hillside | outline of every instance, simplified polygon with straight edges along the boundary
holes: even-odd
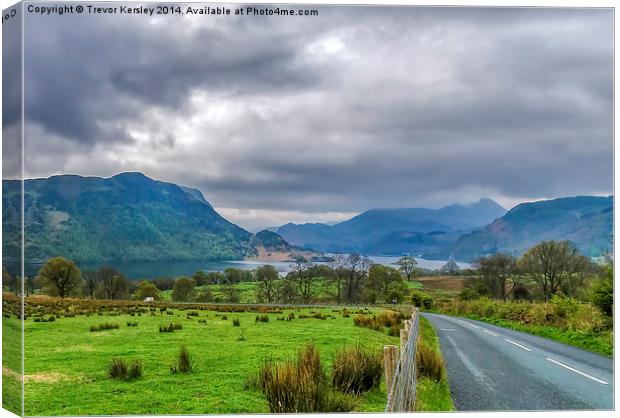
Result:
[[[221,217],[197,190],[151,179],[140,173],[124,173],[109,178],[87,177],[64,175],[41,179],[25,180],[26,260],[31,261],[43,260],[53,256],[61,255],[78,261],[99,262],[110,260],[126,261],[153,260],[210,260],[239,259],[256,254],[251,244],[252,234]],[[6,179],[3,183],[3,199],[4,231],[11,231],[14,226],[8,222],[19,209],[19,182]],[[3,234],[3,246],[6,258],[17,258],[19,249],[18,243],[9,241],[15,234]]]
[[[470,260],[495,252],[507,252],[520,254],[532,246],[543,240],[572,240],[584,255],[596,257],[611,249],[613,235],[613,197],[580,196],[520,204],[503,216],[481,230],[466,234],[459,238],[450,251],[450,255],[459,260]]]
[[[402,253],[427,254],[435,253],[448,247],[458,238],[459,234],[475,228],[484,226],[506,213],[505,209],[491,199],[482,199],[478,202],[467,205],[453,205],[437,209],[415,208],[385,209],[371,209],[349,220],[331,226],[324,224],[288,224],[279,228],[277,232],[289,242],[295,245],[314,248],[323,251],[346,252],[357,251],[378,254],[398,254]],[[393,234],[400,234],[395,241]]]
[[[291,245],[283,238],[278,234],[272,231],[266,229],[257,233],[252,240],[252,244],[257,254],[252,259],[259,261],[282,262],[292,262],[298,255],[312,261],[322,261],[327,262],[333,259],[310,249],[304,249]]]

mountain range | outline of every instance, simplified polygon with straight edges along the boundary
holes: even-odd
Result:
[[[24,181],[25,223],[25,258],[30,261],[42,260],[59,255],[78,261],[92,262],[110,260],[126,261],[181,260],[201,259],[206,260],[239,259],[256,254],[252,243],[253,235],[219,215],[197,190],[151,179],[140,173],[123,173],[107,179],[69,175],[54,176],[46,179],[33,179]],[[19,181],[3,180],[3,219],[16,219],[10,214],[18,210],[20,202]],[[3,237],[4,257],[15,258],[19,256],[19,243],[14,241],[15,235],[4,232]],[[13,226],[3,222],[3,230],[10,231]]]
[[[406,252],[417,255],[439,253],[448,245],[454,242],[463,234],[486,225],[505,214],[506,210],[491,199],[482,199],[478,202],[466,205],[452,205],[437,209],[415,208],[379,209],[369,210],[351,219],[334,225],[318,224],[286,224],[276,231],[291,244],[333,252],[357,252],[375,254],[399,254]]]
[[[59,255],[81,262],[199,260],[237,260],[245,258],[284,260],[292,253],[302,253],[313,259],[320,259],[322,252],[357,252],[376,255],[394,255],[409,254],[426,258],[445,259],[449,257],[466,261],[494,252],[503,251],[518,254],[540,241],[548,239],[571,239],[585,255],[598,256],[611,249],[613,210],[613,198],[588,196],[572,197],[521,204],[507,211],[491,199],[483,199],[473,204],[448,206],[438,209],[416,208],[372,209],[343,222],[332,224],[290,224],[253,234],[222,218],[199,190],[152,179],[140,173],[123,173],[109,178],[62,175],[39,179],[29,179],[24,182],[25,226],[25,256],[28,261],[35,262]],[[19,228],[20,196],[21,182],[14,180],[3,180],[3,249],[5,259],[18,259],[20,254]]]

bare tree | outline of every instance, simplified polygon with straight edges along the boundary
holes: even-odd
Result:
[[[488,257],[482,258],[478,260],[478,271],[482,278],[483,283],[487,290],[490,296],[498,299],[505,300],[520,281],[520,277],[517,270],[517,261],[513,255],[502,253],[498,253]]]
[[[97,272],[97,281],[105,299],[115,300],[116,299],[121,299],[127,296],[129,291],[129,280],[119,271],[111,267],[105,266],[101,266]]]
[[[278,283],[279,275],[275,267],[269,265],[265,265],[257,268],[255,272],[255,277],[258,282],[257,293],[258,298],[261,302],[274,303],[276,300],[278,288]]]
[[[569,241],[544,241],[529,249],[519,261],[520,269],[539,285],[546,301],[554,295],[561,291],[568,296],[572,295],[579,285],[583,283],[584,277],[592,267],[590,261],[579,253],[574,244]]]
[[[361,285],[369,269],[372,265],[371,260],[366,256],[362,256],[358,253],[352,253],[347,258],[346,267],[347,265],[346,300],[349,302],[353,302],[358,300],[360,296]]]
[[[409,256],[406,256],[399,259],[396,263],[399,266],[401,273],[407,278],[410,282],[417,268],[417,262],[414,258]]]
[[[292,271],[289,273],[293,279],[295,281],[299,298],[302,303],[309,303],[312,301],[314,294],[313,284],[318,279],[312,274],[310,274],[309,270],[312,266],[304,256],[296,256],[294,259],[294,264],[291,265]]]

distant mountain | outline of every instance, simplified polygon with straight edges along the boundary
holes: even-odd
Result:
[[[267,252],[292,252],[297,249],[291,245],[283,238],[278,234],[272,231],[266,229],[259,232],[254,236],[253,241],[253,245],[256,247],[260,247],[264,248]]]
[[[456,240],[460,234],[456,233],[469,231],[474,228],[482,227],[505,214],[506,210],[490,199],[482,199],[476,203],[465,205],[453,205],[437,209],[415,208],[393,209],[371,209],[351,219],[331,226],[319,223],[298,225],[290,223],[279,228],[277,232],[291,244],[323,251],[346,252],[357,251],[378,254],[400,254],[405,252],[416,254],[429,254],[444,249]],[[392,234],[400,234],[394,242]]]
[[[210,260],[239,259],[256,254],[252,242],[253,235],[228,221],[218,214],[198,190],[152,179],[140,173],[123,173],[110,178],[84,177],[73,175],[54,176],[46,179],[33,179],[24,181],[26,261],[41,261],[53,256],[62,256],[78,261],[86,262],[156,260]],[[19,181],[3,180],[3,245],[5,257],[16,259],[19,253],[19,243],[15,239],[15,221],[20,205]]]
[[[506,214],[481,230],[466,234],[459,238],[448,254],[459,260],[471,260],[491,253],[504,252],[519,254],[543,240],[571,240],[583,254],[592,257],[599,256],[611,249],[613,236],[613,197],[579,196],[519,204]]]

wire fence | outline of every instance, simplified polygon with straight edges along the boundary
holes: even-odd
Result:
[[[385,412],[403,412],[414,411],[416,399],[416,384],[417,380],[416,359],[416,354],[417,342],[419,331],[419,311],[417,308],[413,310],[411,320],[405,323],[405,327],[401,332],[401,342],[400,353],[389,390],[388,398]],[[403,332],[405,339],[403,342]]]

